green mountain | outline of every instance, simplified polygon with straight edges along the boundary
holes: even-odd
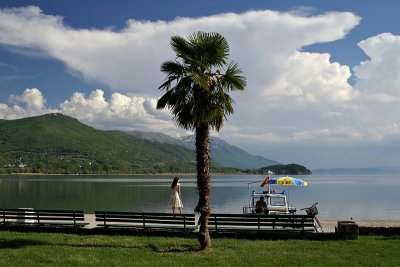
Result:
[[[69,173],[151,173],[174,172],[195,172],[195,156],[194,152],[181,146],[148,141],[119,131],[105,131],[97,130],[84,124],[73,118],[60,114],[49,114],[41,116],[14,120],[0,120],[0,172],[6,173],[24,170],[28,172]]]

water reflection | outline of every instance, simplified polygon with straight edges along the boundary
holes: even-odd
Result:
[[[94,177],[66,176],[2,176],[0,180],[0,206],[7,208],[31,207],[42,209],[81,209],[88,213],[98,210],[123,211],[139,211],[170,212],[168,202],[170,194],[170,184],[173,176]],[[352,175],[323,175],[298,177],[310,182],[308,187],[275,187],[276,191],[286,190],[290,201],[299,209],[310,206],[315,202],[319,202],[320,217],[328,219],[387,219],[400,220],[399,210],[396,204],[400,201],[398,191],[400,183],[400,177],[381,175],[358,176]],[[243,206],[249,202],[249,197],[252,190],[261,191],[260,184],[265,177],[258,175],[217,175],[212,177],[212,185],[210,201],[213,212],[228,213],[241,213]],[[192,176],[181,176],[182,196],[185,212],[192,212],[197,203],[196,177]]]

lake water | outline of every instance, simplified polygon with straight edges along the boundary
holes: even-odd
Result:
[[[170,212],[168,204],[170,193],[170,186],[173,176],[135,176],[101,177],[77,176],[0,176],[0,208],[15,208],[30,207],[40,209],[77,209],[82,210],[86,213],[92,213],[96,210],[125,211]],[[290,203],[295,205],[299,209],[310,206],[314,203],[318,202],[319,217],[323,219],[347,220],[351,218],[358,220],[365,219],[374,220],[378,219],[395,220],[400,220],[400,210],[398,204],[400,200],[400,175],[344,175],[325,175],[295,176],[305,180],[309,183],[309,187],[289,187],[275,186],[271,188],[279,192],[285,189],[288,193]],[[212,179],[212,185],[210,201],[213,212],[224,213],[242,213],[243,206],[248,204],[252,190],[261,191],[260,185],[265,176],[259,175],[214,175]],[[197,202],[196,178],[193,176],[181,175],[182,198],[185,212],[192,212]],[[305,213],[298,210],[298,214]]]

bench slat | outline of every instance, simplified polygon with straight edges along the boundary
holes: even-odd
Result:
[[[195,214],[182,214],[160,213],[149,213],[127,212],[116,212],[96,211],[95,214],[95,221],[100,223],[96,226],[103,227],[117,227],[150,228],[159,228],[174,229],[178,228],[183,230],[192,229],[195,227]]]
[[[88,223],[83,223],[84,219],[84,215],[83,211],[75,210],[45,210],[31,209],[27,208],[25,209],[0,209],[0,216],[3,220],[3,225],[27,225],[34,226],[55,225],[59,226],[59,225],[76,227],[80,227],[90,224]]]
[[[273,214],[269,215],[265,214],[210,214],[209,221],[210,231],[218,232],[219,231],[235,230],[242,231],[267,231],[271,230],[288,231],[300,231],[305,232],[314,231],[314,217],[309,215],[300,215],[278,214]]]

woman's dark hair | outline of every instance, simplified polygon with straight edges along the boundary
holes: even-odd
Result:
[[[178,182],[179,180],[179,178],[177,177],[175,177],[171,185],[171,188],[174,189],[174,188]]]

